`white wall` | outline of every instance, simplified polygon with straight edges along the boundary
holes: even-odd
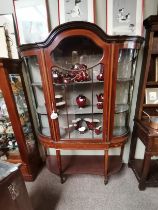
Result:
[[[96,24],[98,24],[104,31],[106,28],[106,0],[96,0],[95,11],[96,9]],[[137,69],[135,85],[133,101],[132,106],[131,118],[130,123],[131,130],[132,132],[133,122],[133,117],[134,117],[136,101],[140,75],[142,59],[143,47],[140,52]],[[51,21],[51,27],[52,29],[56,27],[59,23],[58,22],[58,0],[48,0],[50,17]],[[157,10],[158,0],[144,0],[144,18],[145,18],[153,14],[157,14]],[[11,0],[0,0],[0,14],[11,13],[13,12],[13,1]],[[97,151],[79,151],[67,151],[66,154],[103,154],[103,152]],[[123,158],[126,163],[128,162],[130,139],[129,140],[127,144],[126,144]],[[139,157],[143,157],[144,148],[142,144],[139,142],[139,144],[137,148],[136,156]],[[113,153],[118,153],[118,149],[117,149],[113,151],[115,152]],[[50,152],[54,154],[54,151]]]
[[[12,13],[13,11],[13,0],[0,0],[0,14]]]
[[[106,28],[106,0],[95,0],[96,2],[95,7],[96,13],[95,11],[96,17],[96,23],[105,30]],[[58,0],[48,0],[49,8],[50,8],[49,10],[51,22],[51,28],[55,28],[59,23],[58,12]],[[0,0],[1,3],[2,0]]]
[[[133,125],[133,120],[135,112],[135,108],[136,104],[137,96],[138,89],[140,76],[142,61],[143,49],[144,45],[143,45],[141,50],[139,54],[139,58],[138,60],[136,76],[135,81],[135,86],[134,90],[133,101],[131,109],[130,124],[131,131],[132,133]],[[151,15],[156,15],[157,13],[158,4],[158,0],[144,0],[144,19]],[[144,154],[144,149],[145,149],[143,144],[138,140],[136,152],[136,158],[143,158]],[[131,139],[129,137],[129,140],[125,147],[124,154],[123,158],[126,163],[128,162],[129,152],[130,147],[130,143]],[[145,29],[144,31],[144,36],[145,34]]]

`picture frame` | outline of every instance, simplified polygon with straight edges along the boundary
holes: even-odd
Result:
[[[107,34],[112,35],[137,35],[141,36],[143,33],[143,16],[144,4],[144,0],[116,0],[106,0],[106,30]]]
[[[5,33],[7,45],[8,53],[8,57],[14,59],[18,59],[19,57],[17,47],[17,36],[15,28],[15,23],[14,19],[13,14],[0,14],[0,26],[3,26],[5,30]]]
[[[158,88],[146,88],[145,91],[145,100],[146,104],[158,104]]]
[[[8,54],[7,40],[6,39],[5,30],[4,26],[0,26],[0,50],[1,48],[0,53],[0,57],[4,58],[8,58],[9,57]]]
[[[158,82],[158,57],[156,57],[155,62],[155,81]]]
[[[58,0],[58,6],[59,20],[59,24],[66,23],[64,22],[77,21],[85,21],[94,23],[95,21],[95,15],[94,10],[95,0]]]
[[[47,0],[13,0],[14,6],[14,10],[16,18],[16,26],[18,33],[18,41],[19,45],[24,44],[39,42],[44,41],[47,37],[49,33],[50,29],[50,22],[48,12],[48,4]]]

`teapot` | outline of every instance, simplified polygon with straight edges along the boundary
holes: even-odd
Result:
[[[63,74],[57,70],[54,70],[53,73],[53,78],[55,83],[60,83],[58,84],[63,83]]]
[[[99,109],[103,109],[103,102],[97,102],[97,108]]]
[[[77,130],[81,127],[81,122],[82,122],[81,118],[77,118],[77,119],[72,120],[72,122],[76,131]]]
[[[87,68],[88,67],[84,64],[82,64],[76,63],[76,64],[72,66],[71,70],[70,74],[69,72],[71,78],[75,78],[73,79],[77,82],[81,82],[90,80],[89,74],[88,74],[86,70]]]
[[[95,134],[98,135],[102,133],[102,126],[99,126],[95,128]]]
[[[89,130],[93,130],[97,127],[96,126],[100,121],[97,119],[85,118],[84,120],[86,123]]]
[[[104,100],[104,95],[105,94],[101,93],[98,95],[96,94],[98,102],[103,102]]]
[[[75,81],[79,82],[88,81],[90,80],[89,75],[86,71],[87,70],[83,70],[79,72],[78,72],[75,77],[75,79],[74,77]]]

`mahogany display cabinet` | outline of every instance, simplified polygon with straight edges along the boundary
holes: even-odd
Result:
[[[45,41],[39,43],[20,45],[20,53],[25,62],[26,69],[30,90],[32,94],[32,102],[38,120],[39,130],[38,137],[45,148],[55,148],[57,156],[47,155],[47,167],[54,173],[59,174],[61,178],[61,182],[64,182],[65,176],[63,175],[78,173],[87,173],[104,175],[106,184],[110,175],[120,170],[122,165],[122,158],[124,146],[128,139],[129,133],[129,116],[134,84],[134,79],[138,54],[143,38],[138,36],[108,36],[95,24],[87,22],[71,22],[58,26],[53,30]],[[61,150],[102,150],[104,155],[98,156],[71,156],[61,155]],[[121,152],[117,155],[109,155],[109,149],[119,148]]]
[[[151,16],[144,20],[144,24],[146,31],[145,45],[141,72],[139,88],[138,93],[135,116],[134,125],[131,142],[131,145],[129,161],[129,165],[134,172],[139,183],[139,189],[143,190],[147,187],[151,187],[158,186],[158,166],[157,162],[158,150],[158,125],[157,127],[158,121],[158,16]],[[145,146],[144,159],[137,159],[135,153],[136,153],[137,143],[138,137]]]
[[[20,60],[16,59],[0,58],[0,81],[1,79],[0,86],[0,159],[13,163],[22,163],[21,169],[23,176],[26,181],[30,181],[34,180],[40,168],[41,160],[36,139],[36,135],[34,131],[34,128],[32,120],[27,97],[21,68],[22,68],[22,63]]]

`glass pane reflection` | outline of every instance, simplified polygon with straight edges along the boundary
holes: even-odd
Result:
[[[32,94],[32,100],[33,104],[36,114],[37,119],[38,127],[40,133],[46,136],[50,136],[50,131],[49,126],[47,113],[45,104],[45,100],[42,86],[42,82],[41,77],[37,56],[32,56],[24,59],[27,67],[27,72],[28,80],[31,85],[32,90],[30,91]]]
[[[121,49],[119,52],[118,65],[117,78],[116,91],[115,108],[114,123],[113,136],[120,136],[128,132],[129,128],[128,124],[129,124],[130,105],[131,103],[133,92],[134,79],[135,75],[136,63],[136,59],[138,54],[138,50],[132,49]]]
[[[13,130],[9,117],[9,116],[5,102],[3,96],[1,89],[0,92],[0,160],[5,160],[9,159],[12,155],[17,156],[17,155],[20,156],[18,146]]]

